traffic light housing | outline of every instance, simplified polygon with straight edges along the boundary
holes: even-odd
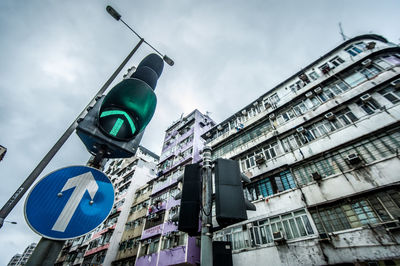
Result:
[[[105,151],[104,158],[123,158],[130,157],[134,155],[139,144],[143,131],[150,121],[155,111],[157,99],[154,90],[163,69],[163,62],[162,58],[155,54],[150,54],[140,62],[136,70],[129,78],[125,79],[112,88],[106,96],[102,96],[78,125],[77,129],[77,133],[90,153],[96,154],[101,150]]]
[[[195,164],[190,164],[185,166],[184,173],[182,190],[180,207],[178,225],[178,230],[187,233],[191,236],[198,235],[199,229],[199,218],[201,199],[201,167],[198,162]]]
[[[244,178],[241,173],[239,165],[237,161],[226,159],[222,159],[218,158],[215,163],[215,195],[216,217],[217,222],[221,227],[225,227],[248,219],[246,210],[256,210],[255,206],[247,200],[244,196],[242,181]]]

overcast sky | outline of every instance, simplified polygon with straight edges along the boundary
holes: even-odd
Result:
[[[396,43],[400,42],[399,17],[400,1],[339,0],[333,1],[212,0],[196,1],[192,0],[102,1],[97,0],[79,1],[25,1],[1,0],[0,5],[0,143],[9,150],[0,165],[0,205],[3,206],[10,197],[136,44],[139,40],[121,23],[116,21],[104,11],[108,3],[121,13],[123,19],[156,48],[173,59],[176,63],[172,68],[166,64],[156,90],[158,101],[157,110],[145,133],[142,145],[160,155],[165,129],[183,113],[186,115],[196,108],[203,112],[209,111],[216,122],[220,122],[270,89],[342,42],[337,23],[342,22],[345,35],[349,37],[367,33],[377,33]],[[8,217],[8,221],[18,221],[17,225],[6,223],[0,230],[0,265],[6,265],[14,254],[23,252],[27,245],[38,241],[40,237],[31,231],[25,221],[23,211],[24,197]],[[41,177],[56,169],[67,166],[85,164],[89,155],[75,133],[43,172]],[[136,65],[152,50],[143,45],[126,68]],[[122,79],[124,69],[114,83]]]

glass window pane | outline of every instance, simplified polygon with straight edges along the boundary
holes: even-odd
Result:
[[[306,236],[307,234],[304,226],[300,217],[296,217],[296,222],[300,232],[301,237],[302,236]]]

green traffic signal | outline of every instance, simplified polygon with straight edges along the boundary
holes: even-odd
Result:
[[[111,119],[111,123],[102,123],[103,125],[108,124],[112,125],[113,123],[114,118],[118,118],[112,127],[112,128],[109,132],[112,136],[117,137],[118,133],[123,132],[121,131],[123,124],[125,127],[124,123],[124,120],[117,116],[124,116],[122,117],[126,119],[130,128],[130,129],[131,130],[127,129],[134,135],[136,131],[136,128],[131,117],[130,118],[129,114],[124,111],[116,110],[112,110],[110,111],[105,111],[100,114],[100,118],[104,118],[112,115]]]
[[[155,94],[151,87],[141,80],[134,78],[129,79],[125,79],[114,87],[106,96],[101,107],[99,117],[99,125],[103,132],[111,137],[122,140],[129,140],[133,138],[143,130],[150,121],[155,111],[157,99]]]

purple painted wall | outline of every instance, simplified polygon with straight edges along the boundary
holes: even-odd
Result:
[[[187,262],[188,262],[194,265],[197,263],[200,263],[200,247],[196,245],[196,238],[194,237],[188,237],[188,249]]]
[[[170,222],[166,222],[164,225],[163,232],[162,230],[162,235],[164,235],[169,232],[173,231],[177,231],[177,225],[173,224],[175,223]]]
[[[203,148],[204,144],[201,135],[210,129],[210,126],[205,125],[201,126],[199,122],[204,120],[202,114],[196,110],[187,117],[187,125],[194,119],[195,123],[190,130],[177,138],[178,130],[176,129],[182,129],[184,125],[177,126],[172,131],[168,131],[164,141],[164,144],[173,137],[176,138],[168,145],[163,146],[160,165],[166,160],[171,158],[173,154],[163,156],[163,153],[176,146],[183,140],[193,134],[193,140],[183,145],[174,151],[173,155],[177,155],[181,152],[193,147],[192,153],[187,155],[176,162],[168,168],[163,170],[162,175],[176,169],[178,165],[181,165],[186,162],[191,163],[195,163],[201,160],[200,152]],[[170,265],[184,263],[195,265],[200,262],[200,247],[196,245],[196,238],[192,237],[188,237],[187,245],[159,251],[158,265]],[[162,224],[143,231],[141,239],[145,239],[159,234],[164,235],[172,231],[177,231],[177,225],[171,222],[165,222]],[[164,183],[160,182],[158,186],[154,185],[151,198],[164,191],[173,186],[177,183],[177,176],[174,176]],[[156,258],[156,254],[145,256],[138,258],[136,265],[142,266],[147,265],[155,265]],[[163,202],[162,206],[157,211],[164,209],[168,210],[175,206],[180,204],[180,200],[174,200],[171,196],[166,202]]]
[[[148,238],[162,233],[163,224],[161,224],[147,229],[142,232],[141,240]]]
[[[138,266],[156,266],[157,264],[158,253],[152,253],[154,254],[147,255],[137,258],[135,265]]]
[[[185,262],[185,258],[186,248],[185,246],[181,246],[170,249],[162,250],[161,249],[160,256],[158,266],[171,265],[172,265]]]

